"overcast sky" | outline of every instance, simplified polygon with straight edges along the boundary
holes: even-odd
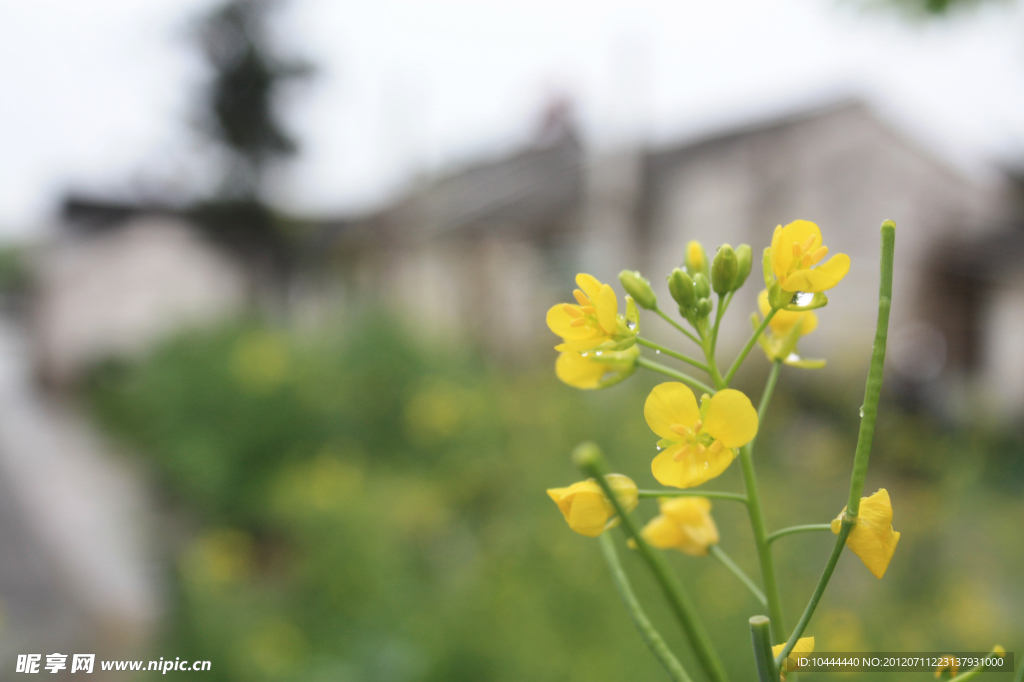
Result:
[[[284,209],[305,212],[354,212],[388,199],[415,175],[507,149],[526,141],[545,103],[558,94],[573,99],[587,143],[602,148],[637,141],[660,144],[851,95],[865,96],[892,123],[964,171],[982,177],[993,162],[1024,156],[1024,14],[1014,5],[993,5],[978,13],[927,25],[909,25],[888,15],[864,14],[837,0],[735,0],[730,2],[629,0],[376,0],[369,2],[294,0],[279,16],[280,44],[318,64],[319,77],[290,96],[287,117],[304,151],[275,181],[274,200]],[[184,196],[209,180],[189,125],[190,97],[206,75],[184,38],[188,18],[213,4],[208,0],[1,0],[0,6],[0,118],[5,136],[0,155],[0,234],[25,235],[46,224],[64,190],[71,187],[106,193]]]

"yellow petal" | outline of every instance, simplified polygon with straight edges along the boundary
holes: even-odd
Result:
[[[617,302],[614,290],[606,284],[601,286],[600,290],[596,298],[592,299],[596,305],[598,319],[601,327],[606,333],[610,335],[614,333],[616,329],[617,315]]]
[[[602,287],[602,283],[594,277],[585,273],[579,273],[576,277],[577,286],[583,291],[592,302],[596,302],[598,296]]]
[[[856,523],[845,543],[863,562],[878,579],[883,577],[891,560],[900,537],[900,533],[894,531],[891,524],[892,512],[889,495],[886,489],[881,489],[869,497],[862,497],[859,513]],[[842,514],[831,522],[832,533],[838,534],[841,527]]]
[[[815,644],[814,637],[799,638],[782,666],[784,672],[799,669],[793,654],[804,654],[813,652]],[[785,645],[779,644],[772,647],[773,656],[778,656],[782,651]],[[784,674],[781,679],[785,680]]]
[[[645,402],[644,415],[649,427],[660,437],[676,441],[680,439],[680,435],[671,429],[672,425],[682,425],[691,428],[700,418],[700,413],[694,393],[683,384],[678,382],[665,382],[654,387]]]
[[[601,534],[604,530],[609,518],[613,515],[614,511],[601,490],[595,493],[581,492],[574,497],[567,520],[571,529],[587,537],[595,537]]]
[[[556,375],[563,382],[571,386],[581,389],[596,389],[608,370],[606,365],[585,358],[576,352],[562,352],[556,361]]]
[[[638,488],[634,481],[627,476],[620,474],[607,474],[606,480],[619,502],[627,512],[631,511],[637,507],[639,498]]]
[[[776,278],[781,280],[785,275],[792,258],[791,252],[788,258],[783,258],[782,253],[783,249],[782,244],[782,226],[778,225],[773,233],[770,251],[772,270]]]
[[[662,549],[667,549],[677,547],[682,541],[682,536],[678,526],[670,519],[662,515],[655,517],[645,526],[641,532],[642,537],[650,544],[655,547]]]
[[[586,339],[566,341],[561,344],[556,345],[554,349],[560,352],[573,352],[580,353],[586,351],[593,350],[608,340],[604,335],[598,335]]]
[[[794,272],[781,282],[782,288],[787,291],[795,292],[799,291],[815,293],[825,291],[837,285],[848,273],[850,266],[849,256],[845,254],[837,254],[815,269],[802,269]]]
[[[571,326],[571,323],[574,318],[565,310],[564,305],[560,303],[553,306],[548,310],[546,318],[547,324],[553,333],[565,339],[571,341],[587,339],[595,336],[594,329],[583,326]],[[571,306],[575,309],[579,306]]]
[[[685,553],[695,556],[706,556],[708,546],[719,543],[719,532],[710,514],[711,502],[705,497],[680,497],[678,498],[660,498],[659,503],[662,516],[669,519],[678,526],[679,536],[674,547]]]
[[[755,437],[758,427],[758,416],[749,399],[742,392],[732,389],[724,389],[712,397],[704,420],[703,430],[717,440],[721,441],[726,448],[736,448],[744,445]]]
[[[658,482],[664,485],[679,488],[687,488],[694,487],[720,475],[729,465],[736,456],[731,448],[722,448],[717,454],[707,447],[702,454],[692,450],[676,462],[675,455],[685,448],[685,444],[680,443],[672,446],[661,452],[652,462],[652,473]]]

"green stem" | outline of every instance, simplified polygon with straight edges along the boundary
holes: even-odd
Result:
[[[847,537],[854,524],[852,520],[844,519],[841,529],[831,554],[820,579],[796,627],[780,653],[775,659],[778,666],[789,654],[804,631],[824,592],[840,556]]]
[[[860,501],[864,486],[872,443],[882,382],[892,290],[895,229],[895,224],[890,220],[884,221],[881,228],[882,246],[878,314],[875,338],[867,381],[851,481],[850,494],[847,506],[847,515],[855,518],[858,514]]]
[[[710,372],[709,367],[700,361],[682,354],[660,345],[638,336],[636,336],[636,342],[642,345],[674,358],[678,359],[706,372]]]
[[[767,536],[767,542],[772,543],[777,539],[785,536],[799,533],[819,531],[827,531],[831,530],[831,524],[808,524],[789,527],[776,531]]]
[[[719,332],[719,328],[721,321],[731,302],[735,292],[731,292],[724,296],[718,294],[718,304],[716,307],[716,318],[712,332],[712,342],[714,346],[717,346],[717,341]]]
[[[751,337],[732,365],[724,378],[724,386],[728,386],[737,371],[761,335],[767,327],[771,320],[778,311],[778,309],[773,309],[767,314],[765,318]]]
[[[983,664],[980,664],[952,678],[949,682],[966,682],[989,668],[990,667]],[[1024,670],[1024,666],[1018,666],[1018,672],[1015,679],[1019,682],[1024,676],[1020,671]],[[989,657],[993,657],[996,656],[996,650],[994,649],[989,653]]]
[[[788,640],[777,661],[785,659],[806,627],[828,583],[847,537],[855,525],[865,478],[877,414],[877,409],[882,382],[892,287],[895,229],[895,225],[890,219],[881,225],[882,249],[880,267],[879,307],[876,334],[866,386],[863,413],[855,454],[849,501],[843,516],[842,526],[834,548],[817,587],[796,628]]]
[[[637,630],[649,648],[675,682],[692,682],[685,670],[666,644],[663,638],[647,617],[631,588],[628,578],[623,569],[613,539],[609,533],[604,533],[599,538],[601,549],[618,592]]]
[[[740,449],[740,460],[748,502],[747,507],[758,555],[772,626],[778,639],[784,636],[785,629],[782,605],[764,514],[760,501],[752,455],[755,440]],[[781,362],[777,361],[772,366],[762,396],[758,411],[759,425],[763,421],[778,378]]]
[[[671,318],[658,307],[655,307],[653,311],[683,334],[699,345],[701,342],[696,336],[687,330]]]
[[[687,375],[655,362],[641,356],[636,359],[637,365],[665,375],[680,381],[701,392],[714,395],[716,391],[711,387],[696,379]]]
[[[760,615],[749,618],[754,655],[759,682],[778,682],[779,676],[772,654],[770,621],[766,616]]]
[[[639,498],[683,497],[690,496],[734,500],[739,502],[746,503],[747,499],[745,495],[739,493],[735,493],[715,491],[708,491],[696,489],[689,489],[685,490],[639,490]]]
[[[717,559],[737,577],[751,592],[755,597],[763,606],[767,607],[767,600],[764,594],[760,589],[732,559],[721,549],[718,544],[708,546],[709,553]]]
[[[728,678],[723,665],[689,595],[675,578],[665,558],[645,541],[634,518],[624,509],[605,478],[606,468],[600,449],[594,443],[583,443],[574,450],[573,458],[579,468],[587,475],[595,479],[614,508],[625,534],[634,541],[641,556],[648,565],[687,637],[697,659],[708,678],[713,682],[726,682]]]

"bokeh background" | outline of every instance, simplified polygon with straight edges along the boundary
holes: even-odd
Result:
[[[833,251],[850,253],[854,265],[801,350],[829,361],[822,371],[784,370],[755,457],[770,528],[830,521],[844,504],[875,317],[879,223],[893,217],[899,226],[890,354],[867,490],[889,489],[902,542],[883,581],[847,552],[808,631],[825,651],[987,651],[997,643],[1024,656],[1024,208],[1020,175],[1024,153],[1024,12],[1018,2],[799,0],[788,2],[422,2],[41,0],[0,5],[0,236],[0,679],[13,678],[17,653],[92,652],[103,658],[211,660],[205,679],[373,682],[664,679],[618,602],[595,542],[570,532],[543,490],[578,480],[567,454],[582,439],[601,443],[613,467],[650,489],[654,443],[640,405],[658,377],[642,374],[603,392],[580,392],[558,383],[544,311],[569,296],[578,270],[613,283],[620,268],[641,269],[668,302],[664,280],[690,239],[765,247],[775,225],[801,217],[819,222]],[[672,555],[672,564],[692,592],[736,680],[753,672],[746,618],[762,610],[728,571],[711,559]],[[782,538],[775,546],[788,618],[800,613],[831,548],[831,534]],[[751,576],[758,573],[748,522],[741,509],[723,500],[713,507],[724,547]],[[686,662],[690,657],[643,566],[624,548],[624,562],[651,616]],[[730,358],[746,338],[760,278],[756,268],[723,326],[721,358]],[[757,396],[769,366],[756,349],[738,377],[738,386]],[[643,334],[678,348],[685,342],[659,319],[642,319]],[[741,490],[736,466],[710,486]]]

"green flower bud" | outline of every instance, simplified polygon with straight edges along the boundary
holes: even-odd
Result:
[[[711,276],[713,290],[720,295],[724,295],[734,290],[736,277],[738,270],[738,263],[736,253],[730,244],[724,244],[718,250],[712,263]]]
[[[735,282],[732,290],[738,290],[744,284],[752,269],[752,248],[747,244],[742,244],[737,247],[735,251],[737,259],[738,268]]]
[[[680,268],[675,268],[672,272],[668,279],[669,291],[673,298],[679,306],[681,310],[686,310],[692,307],[695,303],[697,298],[694,289],[694,283],[691,277]]]
[[[692,277],[699,273],[703,273],[706,278],[709,274],[709,262],[703,247],[699,241],[693,240],[687,244],[685,259],[685,266],[687,271]]]
[[[642,277],[638,271],[633,271],[623,270],[618,275],[620,283],[628,294],[633,297],[637,304],[641,307],[648,310],[654,310],[657,306],[657,298],[650,285],[649,281]]]
[[[697,303],[696,309],[699,318],[703,318],[708,316],[712,309],[712,302],[707,298],[700,298]]]
[[[695,292],[698,299],[710,297],[711,289],[708,279],[703,273],[697,273],[693,277]]]

